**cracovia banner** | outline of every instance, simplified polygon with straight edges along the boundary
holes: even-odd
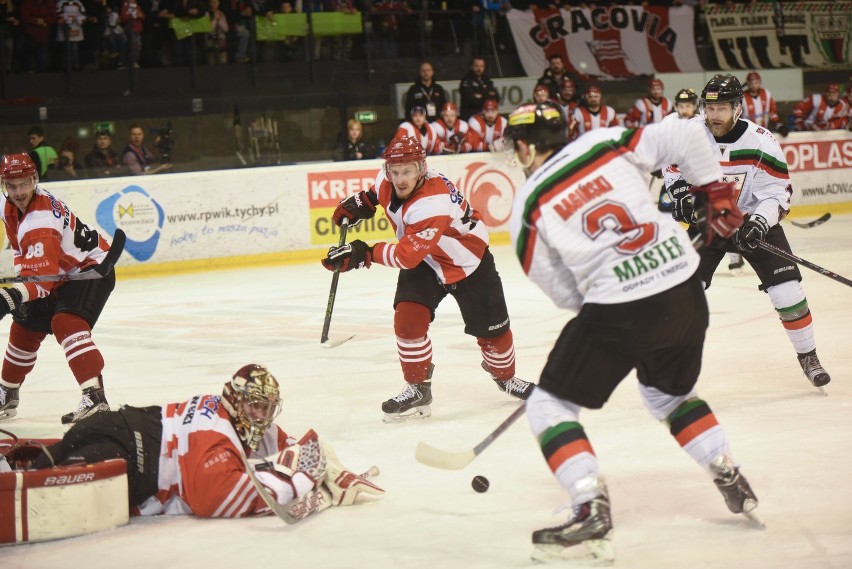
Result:
[[[560,54],[568,70],[582,80],[588,76],[607,77],[628,77],[653,74],[657,72],[694,72],[702,70],[696,51],[694,35],[694,10],[691,6],[669,7],[618,5],[582,8],[510,10],[507,16],[524,70],[529,76],[539,76],[547,66],[549,55]]]

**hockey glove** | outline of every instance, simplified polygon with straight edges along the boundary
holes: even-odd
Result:
[[[781,123],[777,123],[775,126],[775,132],[776,132],[782,137],[786,137],[789,133],[789,129],[785,124]]]
[[[693,187],[692,191],[695,195],[695,209],[694,216],[696,224],[706,243],[710,243],[715,234],[726,239],[732,236],[743,223],[743,215],[736,204],[733,182],[720,182],[716,181],[706,185]]]
[[[691,186],[681,179],[667,188],[669,194],[672,202],[671,211],[673,218],[677,221],[689,224],[693,223],[693,219],[694,197],[690,191]]]
[[[364,493],[373,497],[381,497],[385,491],[368,479],[371,475],[376,476],[379,470],[374,466],[366,472],[359,475],[345,468],[338,458],[333,448],[327,443],[322,443],[328,462],[327,476],[322,486],[330,492],[332,506],[348,506],[354,504],[359,494]]]
[[[319,441],[318,436],[313,430],[309,430],[297,443],[286,448],[278,454],[275,463],[294,473],[301,472],[311,478],[316,484],[324,479],[327,468],[327,459],[322,446]]]
[[[763,241],[768,233],[769,227],[767,221],[762,217],[758,215],[752,215],[735,235],[734,240],[737,247],[742,251],[746,253],[755,251],[758,247],[758,242]]]
[[[373,189],[366,191],[361,191],[353,195],[348,197],[340,202],[333,213],[333,222],[340,227],[344,218],[349,220],[349,228],[357,226],[362,220],[373,218],[376,212],[376,207],[379,203],[377,195]]]
[[[13,311],[21,305],[23,299],[20,291],[12,287],[6,288],[0,288],[0,319],[1,319]]]
[[[325,268],[331,271],[339,270],[341,272],[346,272],[350,270],[370,267],[372,263],[372,248],[364,242],[360,240],[356,240],[339,247],[331,247],[328,252],[328,256],[321,261]]]

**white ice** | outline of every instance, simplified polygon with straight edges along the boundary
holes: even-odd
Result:
[[[186,400],[195,393],[219,392],[224,381],[244,363],[265,362],[281,381],[284,407],[279,423],[294,436],[312,427],[333,444],[344,463],[355,470],[378,464],[387,495],[379,502],[329,510],[297,526],[286,526],[276,518],[215,520],[179,517],[133,518],[129,525],[112,531],[54,542],[0,548],[0,568],[122,567],[169,568],[223,567],[488,569],[530,566],[530,535],[534,529],[563,523],[567,514],[551,515],[565,500],[522,419],[463,471],[440,471],[416,463],[413,451],[418,440],[455,451],[474,446],[509,414],[516,404],[498,391],[481,369],[475,339],[464,335],[456,304],[448,297],[431,328],[435,364],[433,416],[429,420],[399,425],[381,423],[380,403],[403,388],[392,329],[392,301],[396,271],[381,266],[342,275],[331,330],[332,338],[358,334],[353,340],[330,351],[319,347],[330,276],[316,263],[120,281],[94,333],[106,360],[105,379],[110,404],[146,405]],[[728,277],[724,260],[708,293],[712,314],[699,390],[729,434],[733,451],[757,494],[767,530],[752,529],[744,518],[729,513],[709,477],[681,450],[664,427],[646,415],[631,375],[602,411],[585,411],[581,418],[609,484],[615,525],[614,546],[619,567],[658,569],[692,567],[843,568],[852,566],[852,470],[850,325],[852,288],[803,268],[804,286],[813,313],[820,358],[833,378],[826,398],[804,379],[791,346],[753,272]],[[520,376],[535,380],[559,331],[572,315],[556,309],[523,275],[509,246],[493,247],[509,301]],[[49,338],[21,392],[20,415],[0,425],[24,437],[60,436],[59,417],[77,406],[80,395],[57,345]],[[852,277],[852,215],[840,215],[812,230],[784,225],[796,254],[842,275]],[[486,494],[475,494],[469,483],[476,473],[488,477],[492,486]]]

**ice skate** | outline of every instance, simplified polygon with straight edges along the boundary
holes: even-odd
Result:
[[[61,420],[62,424],[72,424],[101,411],[109,411],[110,408],[106,399],[103,387],[91,387],[83,390],[82,398],[77,410],[62,416]]]
[[[570,559],[570,553],[567,549],[579,544],[584,544],[591,556],[588,560],[600,564],[611,564],[614,560],[611,538],[613,529],[609,500],[605,494],[601,494],[590,501],[574,507],[573,517],[564,525],[538,530],[531,535],[534,548],[532,560],[541,562]]]
[[[728,266],[728,270],[734,275],[738,275],[743,272],[744,264],[744,260],[741,254],[730,254],[729,258],[730,262]]]
[[[481,367],[490,374],[493,380],[500,390],[508,394],[521,400],[525,400],[529,398],[536,384],[528,382],[514,376],[508,380],[501,380],[495,377],[491,372],[487,363],[482,360]]]
[[[0,421],[16,416],[19,402],[19,388],[11,388],[0,385]]]
[[[432,401],[431,388],[431,381],[426,381],[419,384],[406,383],[405,387],[400,394],[382,403],[382,409],[385,414],[383,418],[383,423],[393,423],[402,422],[413,419],[421,419],[431,417],[430,405]]]
[[[798,354],[798,359],[804,373],[809,382],[820,390],[824,395],[829,395],[825,387],[831,380],[830,376],[822,366],[814,349],[813,351],[803,354]]]
[[[721,455],[711,462],[709,467],[714,476],[714,482],[725,500],[728,509],[734,514],[742,514],[763,529],[765,525],[756,512],[758,500],[745,477],[741,474],[738,468],[734,467],[727,456]]]

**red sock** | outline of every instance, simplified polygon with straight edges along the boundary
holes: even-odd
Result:
[[[7,346],[2,368],[2,379],[6,382],[12,384],[21,384],[27,375],[33,368],[35,364],[39,347],[46,334],[31,331],[13,321],[10,328],[9,342]]]
[[[85,382],[101,375],[104,365],[103,357],[91,338],[91,330],[87,322],[80,316],[69,313],[58,313],[53,318],[51,322],[52,329],[57,341],[64,350],[68,364],[77,381],[81,385]]]
[[[407,383],[421,383],[427,380],[432,358],[432,346],[427,334],[431,317],[429,309],[423,305],[411,302],[400,302],[396,308],[394,318],[394,328],[397,339],[398,354],[404,378]]]
[[[482,357],[488,366],[490,371],[498,380],[505,381],[511,379],[515,374],[515,355],[511,330],[507,329],[504,333],[499,336],[492,338],[477,338],[477,342],[481,349]]]

